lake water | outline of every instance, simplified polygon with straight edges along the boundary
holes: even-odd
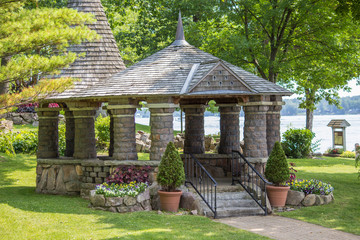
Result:
[[[332,147],[332,132],[331,128],[327,126],[331,119],[344,119],[348,121],[352,126],[346,128],[346,142],[347,150],[353,151],[355,143],[360,143],[360,115],[314,115],[313,131],[315,132],[316,136],[315,140],[320,140],[320,148],[318,151],[324,153],[327,149]],[[294,128],[305,128],[305,116],[281,116],[281,133],[285,132],[285,131],[291,127]],[[220,118],[216,116],[209,116],[205,118],[205,134],[216,134],[220,132],[219,122],[220,124]],[[144,118],[136,117],[136,122],[145,125],[149,125],[149,118]],[[177,116],[174,119],[174,130],[180,130],[180,120]],[[240,124],[241,138],[243,138],[243,133],[244,117],[240,117]]]

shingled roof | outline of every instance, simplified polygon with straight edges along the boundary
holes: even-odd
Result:
[[[167,95],[168,96],[202,96],[243,95],[291,95],[291,92],[275,84],[270,82],[201,50],[187,43],[184,37],[181,17],[179,14],[179,22],[175,41],[169,46],[105,80],[94,84],[94,85],[75,94],[67,94],[67,98],[81,99],[92,98],[130,97]]]
[[[69,0],[67,6],[77,10],[80,12],[90,13],[94,14],[97,21],[93,24],[86,24],[89,28],[96,31],[101,37],[101,39],[91,42],[84,42],[79,45],[71,45],[68,50],[77,53],[86,53],[86,56],[79,58],[67,68],[61,70],[61,74],[54,76],[55,78],[62,77],[71,77],[80,79],[80,82],[75,82],[75,86],[71,89],[51,98],[67,98],[71,96],[76,96],[79,92],[84,91],[89,87],[106,79],[126,68],[122,60],[112,32],[101,3],[100,0]]]
[[[340,128],[352,126],[344,119],[332,119],[328,124],[327,126],[329,127],[336,128]]]

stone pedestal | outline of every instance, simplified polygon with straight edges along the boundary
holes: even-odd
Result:
[[[204,124],[204,117],[205,105],[198,104],[196,105],[181,105],[185,113],[185,136],[184,149],[184,153],[188,153],[199,154],[205,153],[205,143],[204,139],[205,135]]]
[[[96,144],[94,126],[96,110],[94,109],[85,109],[77,108],[72,110],[75,122],[75,129],[74,152],[73,157],[79,159],[91,159],[96,158],[97,154],[96,153]]]
[[[269,106],[269,109],[266,115],[266,136],[267,144],[268,154],[269,156],[275,143],[276,142],[281,140],[280,131],[280,113],[282,106]]]
[[[233,149],[234,150],[240,151],[240,134],[239,119],[239,115],[241,108],[235,104],[218,104],[219,108],[220,116],[220,143],[218,151],[219,154],[231,154]]]
[[[67,110],[65,111],[66,127],[66,134],[65,132],[66,140],[66,145],[65,156],[68,157],[72,157],[74,153],[75,141],[75,122],[74,117],[72,111]]]
[[[54,108],[38,108],[37,111],[39,120],[38,143],[37,158],[55,158],[59,157],[58,144],[58,121],[59,110]]]
[[[151,134],[150,139],[151,139],[150,160],[160,161],[162,156],[166,149],[166,147],[169,142],[174,140],[173,129],[173,116],[174,108],[173,104],[148,104],[149,109],[151,114],[150,117]],[[168,108],[164,105],[169,106]]]
[[[267,158],[268,154],[266,134],[267,134],[266,129],[267,124],[266,123],[266,114],[268,110],[268,106],[264,106],[260,105],[258,106],[244,106],[245,117],[244,130],[244,153],[245,157],[252,158]]]
[[[111,113],[111,120],[112,118],[110,129],[113,133],[113,146],[110,146],[109,156],[112,153],[113,158],[117,160],[137,160],[136,142],[135,131],[135,118],[136,106],[129,108],[129,106],[124,106],[119,105],[119,106],[109,106],[108,108]],[[112,107],[116,107],[118,109],[111,109]]]

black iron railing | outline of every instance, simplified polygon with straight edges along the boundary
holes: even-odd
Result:
[[[266,184],[270,184],[239,151],[232,150],[232,185],[239,183],[245,190],[256,202],[264,211],[264,214],[267,215],[266,190]]]
[[[213,213],[215,219],[217,216],[216,195],[216,191],[217,183],[211,175],[207,171],[199,161],[191,154],[185,154],[185,159],[184,164],[186,180],[185,181],[185,185],[190,184],[203,200],[209,208]]]

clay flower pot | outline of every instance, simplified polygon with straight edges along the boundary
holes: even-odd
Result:
[[[281,207],[285,206],[286,201],[288,192],[290,188],[290,186],[279,186],[267,185],[266,187],[267,193],[271,206],[276,207]]]
[[[158,190],[158,193],[160,197],[160,200],[161,210],[165,211],[176,212],[178,211],[180,200],[181,194],[182,196],[182,191],[170,192],[169,192]]]

